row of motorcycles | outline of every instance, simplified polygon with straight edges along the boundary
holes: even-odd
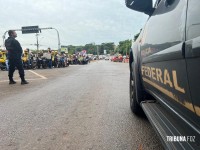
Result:
[[[74,56],[76,55],[69,57],[68,61],[70,65],[78,65],[76,64],[80,65],[84,65],[90,63],[90,58],[88,56],[82,57],[84,56]]]
[[[69,61],[68,63],[67,57],[56,57],[48,59],[45,57],[33,55],[27,55],[29,54],[25,52],[22,57],[22,61],[24,69],[40,69],[53,68],[51,67],[57,68],[61,68],[70,66],[69,65]],[[6,52],[2,51],[0,51],[0,69],[3,70],[8,70],[9,63],[7,59],[6,58]]]
[[[38,69],[42,68],[45,69],[49,67],[50,66],[56,68],[68,67],[69,65],[68,61],[66,60],[68,59],[62,58],[54,58],[54,60],[48,59],[44,57],[42,58],[36,58],[36,62],[37,66]]]
[[[69,65],[68,61],[66,60],[68,59],[62,58],[54,58],[54,60],[45,58],[46,57],[38,57],[32,56],[34,57],[30,57],[32,58],[28,60],[23,60],[23,64],[25,69],[42,69],[53,68],[51,67],[57,68],[68,67]]]
[[[38,56],[29,53],[29,51],[25,50],[22,58],[24,67],[26,69],[34,69],[38,68],[36,69],[44,68],[42,69],[50,68],[55,67],[53,68],[58,68],[65,67],[69,66],[69,63],[68,63],[66,55],[62,54],[60,55],[53,53],[55,52],[47,53],[40,53],[36,55]]]
[[[24,69],[39,69],[43,68],[43,69],[55,67],[53,68],[59,68],[68,67],[70,63],[70,65],[75,65],[77,64],[82,65],[90,63],[90,58],[87,56],[75,55],[68,55],[68,57],[64,54],[59,54],[59,55],[52,53],[51,52],[50,56],[46,53],[48,55],[42,54],[44,53],[38,54],[30,54],[29,51],[25,50],[23,54],[22,59]],[[9,63],[7,59],[6,58],[6,51],[0,51],[0,69],[3,70],[7,70],[8,68]],[[52,55],[53,54],[55,55]]]

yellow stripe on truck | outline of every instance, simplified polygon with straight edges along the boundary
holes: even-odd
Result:
[[[151,85],[160,91],[164,94],[171,98],[180,104],[194,113],[195,113],[195,111],[196,110],[197,110],[196,112],[198,116],[200,116],[200,107],[198,107],[196,106],[195,110],[194,109],[193,105],[187,101],[185,99],[182,103],[175,94],[164,88],[155,83],[148,79],[144,77],[143,76],[143,81],[144,81],[149,84]]]

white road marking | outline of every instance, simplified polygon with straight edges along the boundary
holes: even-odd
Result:
[[[43,78],[38,78],[34,79],[26,79],[27,81],[38,80],[43,80]],[[5,82],[9,82],[9,80],[1,80],[0,83]],[[21,81],[21,79],[16,79],[18,80],[13,80],[16,81]]]
[[[48,79],[46,77],[39,74],[31,70],[27,70],[30,72],[42,78],[43,79]]]
[[[37,76],[41,77],[40,78],[30,79],[25,79],[29,81],[36,80],[47,79],[47,77],[41,75],[31,70],[27,70],[30,72],[36,75]],[[9,80],[1,80],[0,83],[5,82],[9,82]],[[22,81],[20,79],[16,79],[18,80],[14,80],[17,81]]]

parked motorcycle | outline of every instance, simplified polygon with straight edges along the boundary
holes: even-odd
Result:
[[[6,70],[6,60],[5,60],[1,58],[0,59],[0,69],[2,70]]]
[[[65,63],[64,58],[60,57],[59,59],[58,57],[58,68],[65,67]]]
[[[31,59],[31,67],[32,69],[36,69],[37,67],[37,58],[33,56]]]
[[[48,67],[48,60],[46,58],[42,58],[42,68],[45,69]]]
[[[0,51],[0,69],[2,70],[6,70],[7,69],[6,64],[6,52],[4,51]]]

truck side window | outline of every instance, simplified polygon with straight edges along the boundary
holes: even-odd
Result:
[[[165,0],[161,0],[160,2],[159,0],[159,4],[152,15],[147,23],[146,27],[144,32],[143,41],[147,44],[151,43],[151,45],[145,45],[151,47],[152,51],[148,53],[145,53],[145,56],[148,56],[152,54],[166,49],[181,43],[186,35],[184,34],[185,28],[186,6],[184,1],[175,0],[173,4],[171,6],[167,7],[165,3]]]
[[[200,0],[190,0],[189,3],[188,7],[187,22],[187,40],[188,40],[198,37],[200,34],[200,16],[199,18],[200,14],[199,8],[200,4]]]

